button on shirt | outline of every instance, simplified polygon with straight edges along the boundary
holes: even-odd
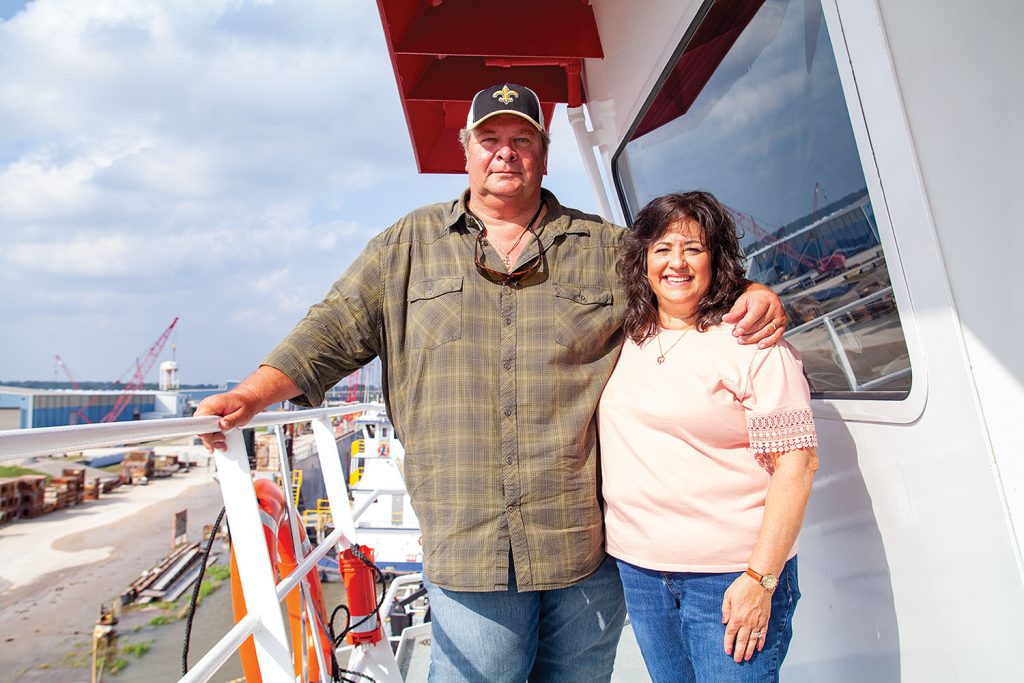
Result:
[[[422,528],[425,572],[433,583],[455,591],[507,590],[510,549],[519,591],[558,589],[582,580],[597,570],[604,557],[602,517],[598,496],[596,406],[619,351],[625,299],[618,287],[614,266],[622,230],[600,218],[561,206],[552,193],[542,191],[548,210],[537,230],[543,249],[541,268],[515,283],[504,283],[481,273],[474,264],[474,246],[481,227],[461,199],[416,210],[374,238],[326,296],[263,362],[287,374],[305,394],[295,402],[319,406],[327,389],[377,355],[381,358],[387,409],[406,452],[404,470],[407,487]],[[507,271],[493,246],[481,245],[483,264],[496,271],[517,272],[538,255],[533,240],[522,251],[520,261]]]

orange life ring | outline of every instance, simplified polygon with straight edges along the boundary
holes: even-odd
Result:
[[[385,443],[381,443],[378,448],[378,455],[381,457],[387,457],[389,453],[389,446]]]
[[[302,608],[299,586],[292,590],[285,598],[292,644],[294,670],[297,676],[302,676],[305,655],[309,681],[320,680],[320,671],[312,634],[318,632],[327,667],[333,680],[334,672],[331,654],[334,650],[327,628],[327,619],[319,576],[317,572],[310,572],[307,576],[314,616],[318,623],[315,629],[305,627],[306,638],[303,644]],[[256,479],[254,486],[264,522],[264,531],[274,570],[283,579],[292,573],[297,566],[285,495],[281,488],[270,480]],[[262,683],[253,637],[249,637],[238,650],[245,678],[249,683]],[[230,555],[231,571],[231,590],[233,614],[236,623],[246,615],[246,609],[236,559],[232,548]],[[299,524],[300,547],[307,548],[308,544],[304,528]]]

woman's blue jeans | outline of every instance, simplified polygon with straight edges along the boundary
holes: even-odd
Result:
[[[514,572],[510,571],[508,591],[466,592],[443,589],[425,579],[432,615],[432,640],[429,679],[431,683],[532,683],[597,683],[609,681],[626,611],[615,560],[608,557],[596,573],[578,584],[562,589],[522,592],[517,591]]]
[[[654,683],[702,682],[713,683],[766,683],[779,681],[779,671],[792,637],[792,618],[800,595],[797,576],[797,562],[795,557],[786,563],[772,597],[772,608],[764,648],[748,661],[737,663],[723,650],[726,626],[722,622],[722,603],[725,591],[741,573],[676,573],[645,569],[620,560],[618,564],[630,620],[648,671]]]

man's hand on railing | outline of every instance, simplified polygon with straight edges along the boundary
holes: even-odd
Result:
[[[242,426],[248,423],[260,410],[254,400],[243,392],[236,389],[229,392],[210,396],[199,403],[194,416],[216,415],[221,417],[218,425],[222,431],[200,435],[203,442],[208,451],[212,453],[215,449],[226,450],[226,438],[223,432],[227,431],[237,426]]]
[[[208,451],[212,453],[214,449],[226,450],[226,438],[223,432],[245,425],[256,415],[268,406],[300,395],[302,392],[287,375],[276,369],[269,366],[261,366],[258,370],[229,392],[213,395],[201,401],[196,410],[195,416],[217,415],[221,417],[219,424],[221,431],[201,435],[202,440]]]

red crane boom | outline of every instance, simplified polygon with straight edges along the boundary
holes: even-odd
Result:
[[[58,365],[63,371],[68,378],[74,390],[81,391],[81,384],[76,380],[71,371],[58,353],[55,358]],[[93,401],[89,400],[75,411],[84,423],[89,423],[90,421],[87,416],[86,410]]]
[[[157,359],[179,318],[175,317],[173,321],[149,349],[142,361],[138,363],[136,371],[125,389],[109,412],[100,420],[104,423],[116,421],[130,401],[134,393],[143,386],[145,377]]]

